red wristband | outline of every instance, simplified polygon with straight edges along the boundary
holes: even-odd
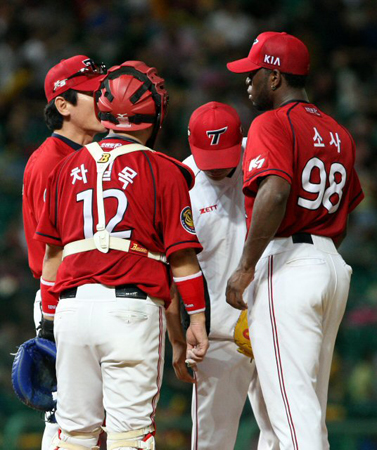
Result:
[[[198,273],[184,277],[173,277],[173,279],[181,296],[188,314],[192,314],[201,312],[205,311],[204,283],[203,278],[202,271],[198,272]]]
[[[54,286],[56,282],[44,280],[43,278],[40,278],[40,286],[42,302],[42,313],[47,316],[54,316],[55,314],[56,307],[58,303],[58,295],[50,292],[50,288]]]

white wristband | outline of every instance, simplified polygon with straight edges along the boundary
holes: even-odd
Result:
[[[202,276],[202,271],[200,271],[194,274],[182,277],[173,277],[174,282],[178,283],[181,282],[186,281],[192,279],[198,278],[198,277]]]

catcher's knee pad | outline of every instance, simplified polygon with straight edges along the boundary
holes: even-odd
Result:
[[[107,450],[121,450],[130,448],[134,449],[143,450],[155,450],[155,441],[153,433],[154,431],[154,426],[150,426],[145,428],[119,433],[107,433]]]
[[[99,450],[100,448],[97,444],[101,432],[101,428],[98,428],[93,431],[86,433],[72,432],[68,432],[60,429],[59,431],[53,440],[53,449],[55,450],[59,449],[74,450]]]

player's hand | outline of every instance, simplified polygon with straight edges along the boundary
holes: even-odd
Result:
[[[202,313],[194,314],[190,315],[190,325],[187,331],[186,336],[187,347],[186,356],[186,362],[196,371],[196,364],[202,361],[208,349],[209,345],[205,324],[205,316],[204,312]]]
[[[177,378],[181,381],[189,383],[194,383],[195,379],[191,375],[188,370],[186,363],[186,342],[182,340],[183,341],[177,341],[172,343],[173,357],[173,367]]]
[[[226,292],[226,300],[228,304],[237,309],[242,310],[247,309],[247,305],[243,299],[243,294],[245,290],[253,280],[254,278],[255,269],[253,268],[246,271],[239,268],[232,274],[227,283]]]
[[[55,342],[54,333],[54,322],[53,317],[43,315],[40,323],[37,329],[38,331],[38,337],[41,338],[47,339],[53,342]]]

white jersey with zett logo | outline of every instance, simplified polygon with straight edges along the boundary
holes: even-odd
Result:
[[[194,188],[190,192],[194,224],[198,238],[204,249],[197,257],[207,282],[211,305],[211,314],[210,339],[224,339],[233,340],[234,328],[240,312],[226,303],[225,292],[227,281],[237,266],[242,252],[246,234],[246,225],[244,203],[244,196],[242,192],[242,160],[232,176],[218,181],[211,179],[202,171],[196,165],[192,155],[183,162],[194,171],[196,179]]]

